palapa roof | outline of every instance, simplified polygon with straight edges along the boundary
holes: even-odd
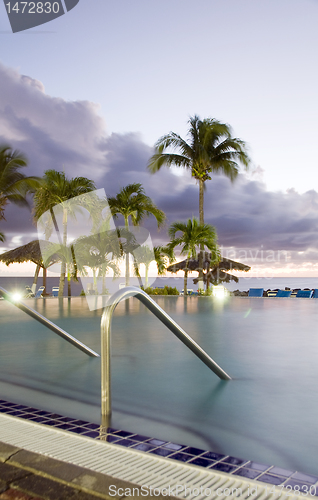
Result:
[[[21,263],[31,261],[37,265],[44,267],[43,264],[42,255],[39,240],[33,240],[33,241],[9,251],[0,254],[0,261],[4,262],[7,266],[12,263]],[[61,260],[56,254],[51,256],[50,260],[47,267]],[[41,244],[50,244],[47,242],[41,242]]]
[[[251,268],[244,264],[222,257],[218,264],[214,266],[210,266],[211,258],[211,254],[205,252],[205,256],[203,264],[203,270],[207,271],[217,269],[224,271],[236,270],[248,272]],[[186,267],[186,259],[179,262],[171,265],[166,269],[170,272],[175,273],[180,270],[184,270]],[[199,271],[199,259],[190,259],[188,263],[188,271]]]

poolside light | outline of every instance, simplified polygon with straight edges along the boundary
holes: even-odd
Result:
[[[19,292],[13,292],[11,296],[14,302],[17,302],[21,300],[22,298],[22,294]]]
[[[228,295],[228,291],[225,287],[221,285],[216,285],[218,286],[213,286],[212,291],[212,296],[217,298],[219,299],[223,299]]]

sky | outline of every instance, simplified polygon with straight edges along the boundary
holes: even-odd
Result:
[[[56,20],[20,33],[12,33],[4,5],[0,3],[0,143],[7,143],[26,154],[29,160],[27,175],[42,175],[46,169],[64,170],[69,177],[81,175],[91,178],[112,197],[130,182],[142,182],[146,192],[167,215],[167,224],[159,233],[152,220],[146,222],[155,244],[167,242],[167,229],[172,222],[198,215],[198,187],[189,173],[163,169],[154,176],[147,172],[146,166],[157,138],[173,130],[186,138],[189,117],[197,114],[202,118],[213,117],[232,126],[234,136],[247,142],[252,163],[249,173],[242,171],[233,184],[222,175],[214,175],[205,192],[205,220],[216,227],[223,255],[248,264],[256,276],[318,276],[317,224],[318,208],[318,161],[316,151],[318,103],[317,91],[318,71],[316,60],[318,44],[318,0],[200,0],[193,2],[186,0],[142,0],[113,2],[102,0],[80,0],[77,6]],[[9,205],[5,212],[6,222],[0,222],[0,230],[6,234],[6,242],[0,245],[1,252],[28,242],[37,236],[30,211]],[[7,266],[0,264],[1,275],[31,273],[25,265]]]

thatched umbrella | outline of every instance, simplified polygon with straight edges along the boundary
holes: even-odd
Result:
[[[55,254],[51,256],[49,262],[46,262],[46,266],[44,266],[42,256],[41,247],[44,244],[49,244],[49,242],[41,242],[41,246],[40,245],[39,240],[33,240],[33,241],[9,251],[0,254],[0,261],[4,262],[7,266],[13,263],[21,263],[25,262],[30,261],[36,264],[36,269],[32,289],[33,293],[35,291],[38,275],[41,267],[43,270],[43,286],[46,287],[46,268],[57,262],[61,259]],[[44,291],[45,294],[45,288]]]
[[[235,276],[227,272],[233,270],[245,271],[246,272],[250,270],[250,267],[241,263],[225,258],[221,258],[217,265],[211,265],[211,253],[205,253],[203,264],[203,269],[205,272],[203,276],[204,283],[207,283],[207,287],[209,286],[209,282],[218,282],[216,283],[233,281],[238,282],[238,278]],[[175,273],[180,270],[184,270],[186,267],[186,260],[171,265],[167,268],[168,271]],[[195,271],[199,272],[199,259],[190,259],[188,262],[188,271]],[[196,277],[193,281],[195,284],[199,281]]]

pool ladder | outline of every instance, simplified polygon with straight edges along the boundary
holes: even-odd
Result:
[[[231,377],[202,349],[174,320],[147,294],[139,288],[135,287],[125,287],[112,295],[109,299],[103,312],[101,322],[101,409],[103,425],[107,426],[112,412],[111,407],[111,323],[113,312],[120,301],[133,296],[141,302],[173,333],[222,380],[231,380]]]
[[[67,341],[88,355],[92,357],[99,357],[99,354],[94,351],[74,337],[65,331],[33,309],[21,302],[14,299],[11,294],[1,287],[0,288],[0,297],[2,296],[4,299],[11,303],[24,312],[36,320]]]

